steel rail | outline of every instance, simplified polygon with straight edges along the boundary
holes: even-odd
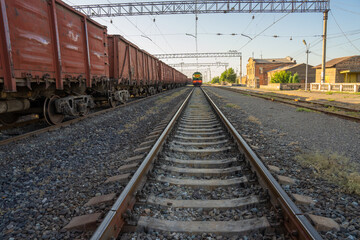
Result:
[[[251,148],[241,136],[213,101],[203,88],[202,89],[207,99],[217,113],[220,118],[236,141],[241,151],[243,151],[256,173],[260,180],[259,182],[267,189],[269,189],[269,193],[274,206],[277,202],[283,211],[284,217],[284,223],[285,227],[293,239],[323,239],[307,219],[302,212],[289,197],[262,162]]]
[[[258,91],[254,91],[242,89],[234,88],[235,89],[230,88],[229,90],[239,92],[252,93],[250,94],[258,95],[270,98],[274,97],[282,99],[291,100],[308,104],[313,104],[323,106],[329,106],[337,108],[343,110],[353,112],[360,112],[360,110],[347,107],[344,107],[331,104],[321,103],[322,102],[309,101],[291,97],[292,96],[281,96],[275,93],[273,93],[277,95],[271,95],[271,93],[263,93]],[[226,87],[221,87],[224,88]]]
[[[21,140],[47,132],[53,131],[62,127],[68,126],[72,124],[74,124],[83,120],[87,118],[96,116],[127,106],[143,101],[147,100],[154,97],[159,96],[163,94],[169,93],[171,90],[170,91],[166,91],[159,94],[157,94],[139,99],[120,105],[119,105],[114,108],[110,108],[99,111],[89,114],[85,116],[79,117],[56,125],[50,126],[33,131],[13,137],[6,139],[0,141],[0,146],[14,142]]]
[[[327,106],[337,108],[344,111],[359,113],[360,111],[360,110],[350,109],[350,108],[338,106],[330,104],[326,104],[317,102],[295,99],[297,100],[286,97],[278,96],[270,96],[265,94],[239,89],[233,89],[226,87],[219,87],[222,89],[235,92],[242,94],[247,94],[256,97],[262,98],[268,100],[274,101],[291,105],[299,107],[303,107],[311,110],[316,111],[335,116],[355,121],[360,121],[360,117],[353,116],[341,113],[329,111],[310,106],[305,106],[301,104],[297,103],[300,102],[304,104],[312,104],[321,106],[325,108],[326,110]],[[291,102],[292,99],[295,102]]]
[[[0,126],[0,131],[12,129],[19,127],[21,127],[29,125],[40,122],[41,120],[42,122],[42,119],[36,118],[34,118],[34,119],[22,121],[21,122],[17,122],[10,124],[6,125],[4,124]]]
[[[154,161],[157,155],[160,151],[166,139],[188,102],[194,90],[194,88],[189,94],[175,114],[156,142],[153,146],[148,154],[131,179],[114,204],[104,219],[91,238],[91,240],[108,239],[116,239],[120,232],[122,227],[125,222],[124,218],[127,210],[132,208],[135,202],[136,193],[140,188],[146,177],[146,175],[151,168]]]

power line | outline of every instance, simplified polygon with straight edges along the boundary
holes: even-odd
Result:
[[[149,37],[148,37],[146,33],[145,33],[139,28],[129,19],[127,18],[129,17],[124,16],[127,21],[128,21],[137,29],[143,34],[145,38],[149,39],[152,43],[158,47],[162,52],[166,53],[166,51],[165,51]],[[113,4],[108,0],[106,1],[111,4]]]
[[[157,25],[156,23],[155,16],[153,20],[149,15],[148,18],[152,21],[153,21],[154,24],[160,34],[164,40],[173,52],[175,52],[174,50],[163,34],[160,29]],[[139,3],[135,0],[133,1],[136,3]]]
[[[340,7],[336,4],[334,5],[338,6],[336,8],[343,11],[358,15],[360,15],[360,13],[358,12],[351,11],[347,9],[345,9],[341,7]]]
[[[171,45],[170,44],[165,37],[165,36],[161,31],[157,24],[156,23],[155,21],[154,23],[160,34],[165,41],[172,51],[173,52],[175,52]]]
[[[344,32],[338,23],[335,17],[331,11],[330,13],[334,19],[335,22],[338,27],[344,36],[353,47],[360,52],[360,49],[355,46]]]
[[[296,38],[314,38],[321,37],[323,36],[318,34],[312,35],[281,35],[273,34],[271,35],[263,34],[258,35],[262,37],[284,38],[291,38],[289,37]],[[198,33],[198,35],[205,35],[226,36],[242,36],[247,35],[252,37],[252,39],[255,35],[248,33],[222,33],[218,32],[214,33],[205,32],[201,33]],[[186,33],[170,33],[166,34],[149,34],[146,36],[162,36],[160,35],[169,36],[182,36]],[[341,37],[344,35],[341,33],[335,33],[331,34],[327,34],[329,39]],[[353,30],[346,32],[345,32],[348,36],[351,35],[355,35],[360,34],[360,29],[356,29],[358,30]],[[142,36],[138,34],[133,34],[135,35],[126,35],[129,36]]]
[[[277,20],[267,27],[262,31],[258,34],[253,37],[253,39],[251,39],[246,43],[239,49],[237,50],[239,51],[241,50],[246,46],[252,41],[263,33],[274,25],[281,20],[290,14],[291,13],[288,13],[286,14]]]

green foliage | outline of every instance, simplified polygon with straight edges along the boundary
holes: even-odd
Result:
[[[299,112],[313,112],[313,110],[305,108],[297,108],[296,111]]]
[[[299,83],[300,81],[299,82],[299,77],[298,73],[295,73],[292,77],[292,83]]]
[[[233,68],[229,68],[227,71],[227,76],[226,81],[230,83],[235,83],[236,81],[236,74]]]
[[[221,82],[226,82],[226,76],[227,72],[225,71],[221,74],[220,79]]]
[[[217,75],[217,77],[214,77],[211,82],[213,84],[220,83],[220,79]]]
[[[281,72],[276,72],[272,77],[270,82],[273,83],[300,83],[298,73],[296,73],[293,75],[292,76],[290,71],[279,71]]]
[[[291,76],[291,72],[287,71],[288,72],[284,71],[279,71],[281,72],[276,72],[272,77],[271,79],[271,83],[289,83],[289,80]]]
[[[233,68],[228,68],[230,69],[225,70],[221,75],[220,77],[216,77],[212,79],[212,82],[212,83],[216,83],[217,82],[213,82],[213,81],[226,82],[231,83],[235,83],[236,81],[236,74]]]

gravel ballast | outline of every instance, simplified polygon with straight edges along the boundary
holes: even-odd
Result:
[[[316,200],[314,204],[299,206],[304,212],[330,218],[336,221],[340,226],[340,231],[328,231],[320,232],[325,239],[360,239],[360,195],[344,193],[342,188],[335,184],[314,175],[315,170],[301,165],[294,157],[302,154],[318,152],[325,154],[336,153],[348,157],[352,163],[360,164],[359,152],[360,136],[360,127],[359,123],[320,113],[299,111],[295,107],[237,93],[216,87],[205,87],[205,89],[238,131],[253,148],[266,164],[280,167],[280,174],[297,180],[295,185],[282,185],[289,195],[296,194],[309,196]]]
[[[200,89],[196,88],[186,108],[175,125],[155,163],[142,190],[137,196],[137,201],[130,215],[137,232],[130,234],[123,234],[119,239],[285,239],[276,209],[272,207],[267,194],[256,180],[244,158],[235,145],[219,121],[219,132],[217,128],[211,129],[201,124],[214,114],[212,109]],[[178,171],[177,164],[169,164],[166,159],[188,160],[190,164],[195,161],[209,161],[220,162],[225,159],[235,159],[231,167],[241,167],[237,170],[226,173],[224,165],[213,168],[205,165],[199,168],[187,166]],[[219,144],[209,145],[203,142],[204,133],[215,136],[222,135],[227,142],[223,145]],[[247,221],[252,221],[251,225],[248,230],[244,230]],[[252,198],[256,201],[247,201],[243,197]],[[240,201],[234,205],[228,203],[233,201]],[[183,139],[183,143],[176,143],[179,139]],[[222,174],[210,174],[218,171]],[[234,228],[230,229],[233,224],[237,224]],[[220,205],[213,205],[216,201]],[[143,231],[147,234],[137,233]],[[262,225],[265,219],[266,225]],[[144,221],[147,217],[148,221]]]
[[[67,231],[62,228],[72,219],[72,217],[99,212],[112,204],[103,204],[94,208],[83,206],[89,199],[96,196],[115,193],[118,197],[126,183],[110,183],[104,184],[107,178],[119,174],[118,168],[123,165],[123,160],[135,155],[133,152],[158,123],[174,111],[185,98],[189,92],[191,88],[182,88],[172,90],[137,103],[123,107],[99,116],[88,118],[73,125],[0,147],[1,169],[1,186],[0,239],[75,239],[80,233]]]

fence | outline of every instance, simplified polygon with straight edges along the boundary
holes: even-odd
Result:
[[[352,92],[360,92],[360,83],[311,83],[310,86],[311,86],[310,90],[315,91],[327,91]]]
[[[292,90],[305,89],[305,83],[271,83],[267,85],[261,85],[260,88],[270,89],[285,90]],[[308,88],[309,90],[310,85],[308,82]]]

